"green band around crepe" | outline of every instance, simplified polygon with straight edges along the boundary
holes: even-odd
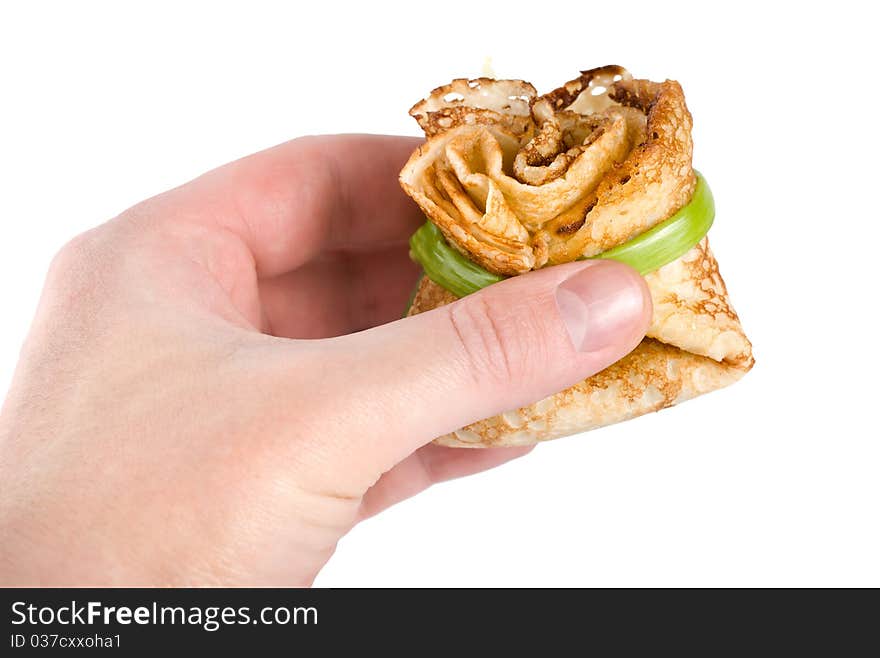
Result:
[[[679,258],[697,244],[707,233],[713,222],[715,214],[714,200],[710,189],[702,175],[697,172],[697,182],[691,201],[672,216],[639,235],[624,243],[592,257],[589,259],[610,259],[625,263],[645,275]],[[437,226],[428,221],[417,230],[410,240],[411,255],[423,268],[428,278],[458,297],[463,297],[506,278],[488,271],[471,261],[447,243]]]

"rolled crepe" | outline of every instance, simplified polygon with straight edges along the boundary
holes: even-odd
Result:
[[[697,181],[692,166],[691,118],[679,83],[635,80],[620,66],[608,66],[583,72],[580,77],[541,97],[529,83],[517,80],[457,80],[434,91],[410,110],[425,132],[427,140],[412,156],[400,174],[401,185],[455,249],[491,272],[512,277],[541,267],[593,256],[632,239],[672,215],[689,202]],[[646,276],[655,310],[647,338],[630,354],[603,371],[570,388],[531,405],[474,423],[436,440],[442,445],[468,447],[526,445],[593,429],[655,411],[733,383],[753,366],[751,345],[732,306],[708,241],[705,237],[686,254]],[[408,314],[420,313],[457,300],[455,296],[424,276]]]

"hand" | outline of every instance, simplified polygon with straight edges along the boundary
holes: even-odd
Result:
[[[353,524],[440,481],[482,471],[524,454],[528,449],[461,450],[429,444],[432,439],[468,423],[540,399],[603,369],[636,346],[648,326],[651,302],[640,276],[621,264],[596,261],[557,266],[506,281],[452,304],[405,320],[399,319],[420,272],[408,257],[407,238],[424,219],[397,186],[397,173],[419,140],[374,135],[302,138],[230,164],[139,205],[68,243],[55,258],[0,419],[0,580],[4,584],[100,585],[308,585]]]

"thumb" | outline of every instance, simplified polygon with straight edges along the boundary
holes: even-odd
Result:
[[[647,285],[638,273],[627,266],[607,259],[555,266],[503,281],[446,306],[360,333],[327,341],[330,351],[358,355],[356,363],[344,358],[344,372],[329,373],[359,412],[353,419],[359,439],[341,449],[352,461],[387,469],[430,440],[472,422],[537,401],[572,385],[609,366],[636,347],[649,327],[652,309]]]

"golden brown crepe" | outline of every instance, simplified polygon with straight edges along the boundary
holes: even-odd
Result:
[[[489,271],[508,276],[597,254],[625,242],[674,214],[689,202],[697,180],[692,168],[691,118],[680,86],[676,81],[655,82],[634,79],[620,66],[608,66],[591,70],[542,97],[531,84],[520,80],[460,79],[437,89],[410,110],[428,139],[412,156],[400,174],[401,184],[453,247]],[[436,440],[443,445],[470,447],[525,445],[592,429],[663,408],[733,383],[753,366],[751,346],[731,305],[706,237],[686,254],[645,277],[653,297],[654,313],[648,336],[632,353],[597,375],[532,405],[481,421]],[[425,277],[417,290],[410,315],[454,301],[456,297]]]

